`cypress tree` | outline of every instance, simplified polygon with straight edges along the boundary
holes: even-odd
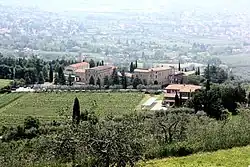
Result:
[[[198,67],[197,74],[198,75],[200,75],[200,67]]]
[[[179,97],[177,93],[177,92],[176,90],[175,101],[175,107],[179,107],[180,101]]]
[[[77,126],[80,122],[80,106],[78,98],[76,97],[74,101],[73,110],[73,114],[72,119],[73,123],[77,124]]]
[[[51,63],[50,65],[49,78],[49,82],[52,83],[53,81],[53,69]]]
[[[178,72],[179,71],[181,71],[181,65],[179,60]]]
[[[131,62],[130,67],[130,73],[133,73],[134,71],[134,66],[133,62]]]
[[[123,89],[127,89],[127,78],[125,74],[125,71],[123,69],[122,74],[122,83]]]
[[[119,83],[119,77],[117,72],[116,69],[113,69],[112,78],[112,84],[115,85],[119,85],[120,81]]]
[[[100,90],[101,88],[101,82],[99,77],[97,80],[97,83],[96,83],[99,87]]]
[[[89,82],[90,85],[95,85],[95,81],[93,77],[94,76],[91,76]]]
[[[66,84],[66,80],[64,74],[63,69],[61,66],[59,69],[58,76],[59,80],[59,84],[64,85]]]

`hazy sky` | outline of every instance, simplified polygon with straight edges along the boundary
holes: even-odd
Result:
[[[123,9],[127,9],[145,11],[173,10],[181,9],[185,8],[194,9],[198,7],[202,7],[208,10],[212,10],[214,9],[219,10],[223,10],[224,8],[241,10],[242,9],[250,9],[250,0],[0,0],[0,2],[9,4],[13,5],[14,4],[22,4],[26,6],[36,6],[47,9],[52,10],[56,10],[60,9],[65,10],[72,9],[91,10],[114,11],[118,11]]]

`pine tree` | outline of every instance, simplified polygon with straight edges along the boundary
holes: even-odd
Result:
[[[44,78],[42,70],[39,74],[38,79],[38,84],[44,84]]]
[[[91,68],[95,67],[95,63],[93,59],[91,59],[89,63],[90,67]]]
[[[49,82],[52,83],[53,81],[53,69],[51,63],[50,65],[49,78]]]
[[[115,85],[119,85],[120,81],[119,83],[119,78],[116,68],[113,69],[112,78],[112,84]]]
[[[80,106],[78,98],[76,97],[74,101],[73,109],[73,113],[72,120],[74,124],[79,125],[80,121]]]
[[[90,85],[95,85],[95,81],[93,77],[94,76],[91,76],[89,82]]]

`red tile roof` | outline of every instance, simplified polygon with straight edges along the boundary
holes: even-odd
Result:
[[[164,89],[169,90],[177,90],[181,92],[193,92],[202,88],[200,87],[202,86],[192,85],[177,84],[173,84],[168,86]]]
[[[78,69],[74,72],[79,73],[85,73],[85,70],[81,69]]]
[[[82,66],[88,65],[90,64],[86,62],[82,62],[80,63],[69,65],[71,66],[69,67],[78,68]]]

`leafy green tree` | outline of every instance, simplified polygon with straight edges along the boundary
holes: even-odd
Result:
[[[137,86],[141,84],[142,84],[141,78],[140,80],[137,75],[135,79],[134,79],[132,84],[134,89],[137,89]]]
[[[209,64],[207,68],[206,68],[204,72],[206,80],[207,79],[208,81],[208,79],[213,83],[219,83],[219,84],[223,83],[228,79],[228,75],[226,71],[219,67],[215,66],[211,66],[210,68]]]
[[[72,119],[74,124],[75,123],[77,125],[79,125],[80,121],[80,106],[78,98],[76,97],[74,101],[73,110],[73,114]]]
[[[45,81],[44,78],[42,70],[39,74],[38,80],[38,84],[44,84]]]
[[[95,85],[95,81],[93,76],[91,76],[89,82],[90,85]]]
[[[73,84],[73,78],[71,74],[69,74],[68,78],[68,82],[69,86],[72,86]]]
[[[53,75],[53,71],[52,64],[50,64],[49,78],[49,82],[52,83],[53,82],[53,78],[54,76]]]
[[[90,67],[91,68],[95,67],[95,63],[93,59],[91,59],[89,63]]]
[[[109,78],[110,77],[106,76],[104,78],[104,85],[107,87],[105,88],[109,88],[110,84]]]
[[[42,72],[43,72],[44,80],[47,82],[49,79],[48,75],[48,71],[47,66],[44,66]]]

